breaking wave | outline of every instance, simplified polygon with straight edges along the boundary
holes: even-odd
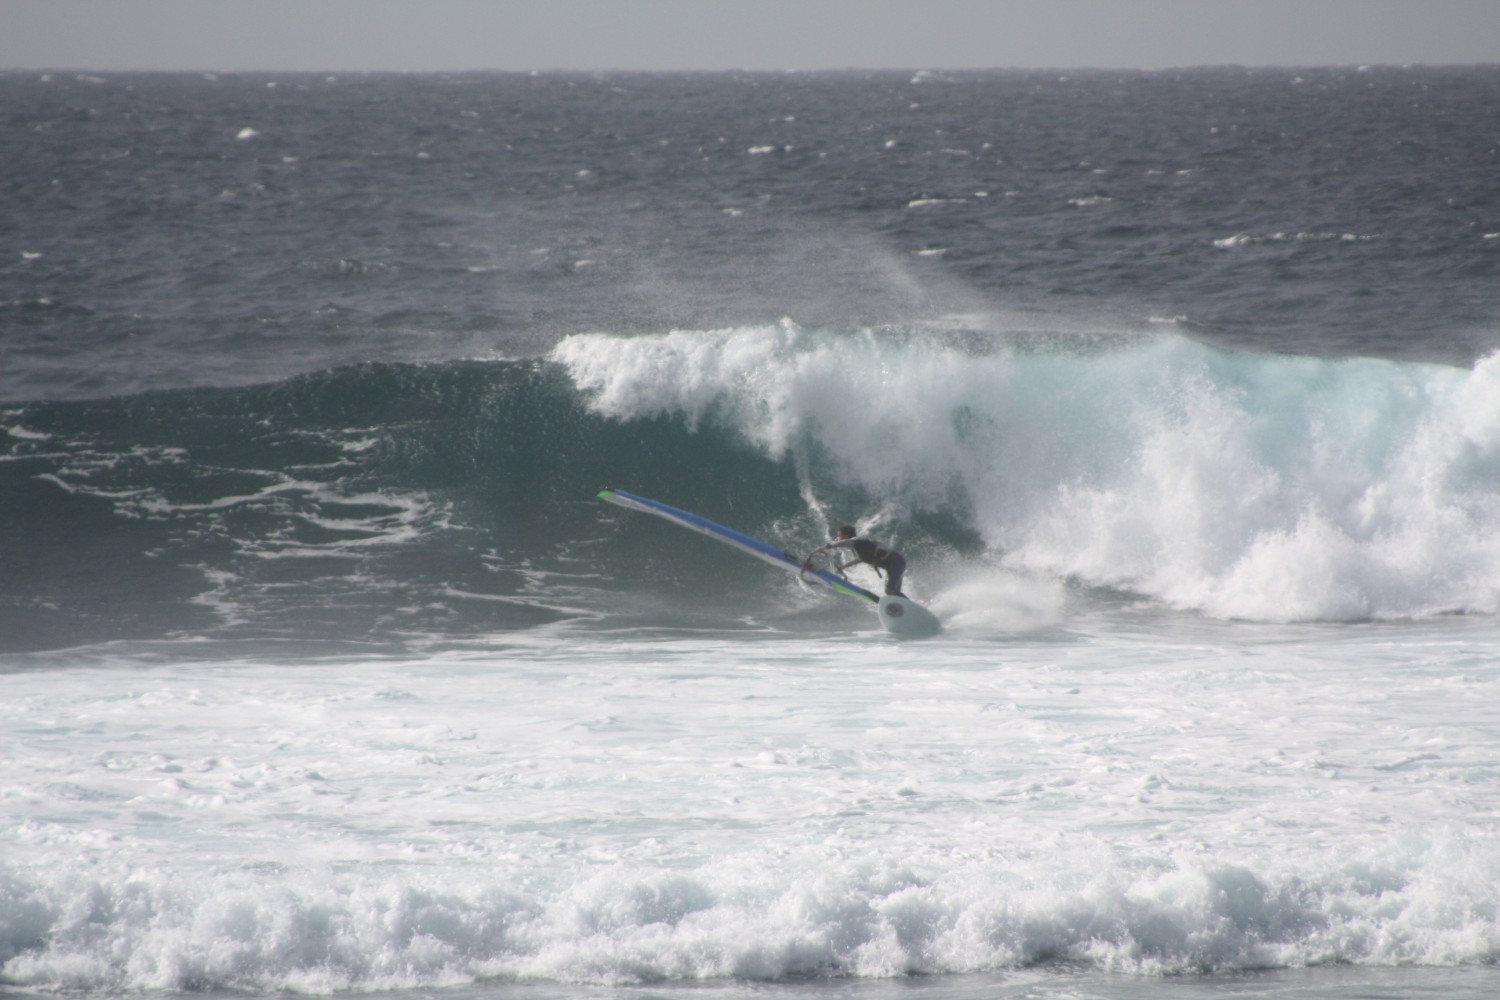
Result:
[[[643,336],[579,335],[562,340],[545,360],[358,365],[262,386],[154,393],[109,400],[14,405],[0,413],[7,446],[0,460],[12,564],[0,602],[9,648],[47,648],[66,642],[195,634],[358,638],[522,628],[568,620],[605,620],[622,609],[620,592],[717,593],[764,615],[785,607],[756,566],[725,580],[722,554],[598,505],[592,493],[607,485],[651,495],[795,549],[821,542],[831,525],[853,519],[906,549],[918,594],[985,602],[984,574],[997,570],[1138,594],[1160,605],[1233,620],[1353,620],[1496,612],[1500,596],[1500,355],[1460,368],[1403,362],[1234,353],[1170,333],[1126,337],[1002,338],[962,331],[818,331],[783,325]]]

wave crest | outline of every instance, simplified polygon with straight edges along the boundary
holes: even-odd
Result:
[[[968,335],[812,332],[785,321],[780,326],[638,337],[574,336],[551,354],[588,396],[589,409],[616,422],[671,418],[697,429],[709,423],[728,430],[773,461],[797,460],[829,492],[852,489],[875,498],[896,525],[937,509],[974,527],[990,555],[1017,569],[1137,591],[1173,606],[1223,617],[1276,621],[1387,618],[1500,609],[1500,355],[1469,369],[1365,359],[1326,359],[1227,352],[1175,335],[1025,343]]]

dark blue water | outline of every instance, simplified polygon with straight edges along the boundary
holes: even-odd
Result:
[[[541,354],[559,334],[720,328],[781,319],[837,328],[927,322],[956,314],[1006,314],[1005,328],[1136,327],[1152,317],[1185,317],[1197,337],[1256,350],[1470,361],[1495,345],[1500,191],[1495,184],[1500,70],[1481,68],[1078,73],[522,76],[3,76],[6,167],[0,203],[0,320],[4,325],[0,399],[25,401],[269,380],[350,362]]]

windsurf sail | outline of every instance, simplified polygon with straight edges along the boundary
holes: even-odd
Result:
[[[727,527],[705,518],[658,501],[642,497],[620,490],[604,489],[597,494],[600,499],[622,507],[654,515],[727,544],[779,568],[796,574],[809,583],[816,583],[839,593],[879,603],[878,596],[829,571],[820,569],[802,569],[801,561],[791,554],[762,540]]]

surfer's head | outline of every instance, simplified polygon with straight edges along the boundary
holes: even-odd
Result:
[[[857,534],[855,527],[848,525],[843,525],[838,528],[836,535],[836,540],[846,540],[855,538]]]

